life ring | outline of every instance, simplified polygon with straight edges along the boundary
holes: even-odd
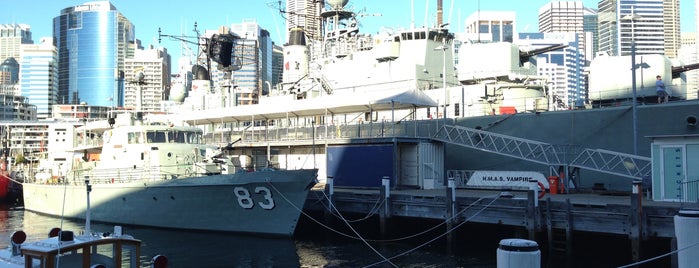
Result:
[[[538,197],[539,199],[543,198],[546,192],[546,188],[545,187],[542,183],[537,181],[538,186],[540,189],[540,193],[539,191]]]

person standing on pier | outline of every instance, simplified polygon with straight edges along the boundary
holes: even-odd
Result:
[[[668,94],[665,89],[665,85],[660,75],[659,75],[657,76],[656,77],[656,90],[658,97],[658,103],[664,103],[668,102],[668,98],[669,98]]]

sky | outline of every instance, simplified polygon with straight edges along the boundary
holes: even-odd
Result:
[[[141,40],[143,46],[153,45],[166,47],[171,55],[176,56],[181,54],[180,41],[164,38],[158,43],[158,28],[166,35],[193,35],[193,26],[196,21],[199,30],[217,29],[220,25],[228,25],[250,19],[254,19],[264,28],[268,30],[275,43],[281,45],[285,43],[284,18],[277,7],[284,6],[285,1],[265,0],[205,0],[193,1],[171,0],[111,0],[112,4],[135,25],[136,37]],[[416,26],[424,26],[426,16],[428,26],[432,26],[436,12],[437,0],[395,0],[387,1],[365,0],[350,0],[347,6],[356,12],[373,16],[364,16],[360,22],[361,30],[366,33],[377,33],[382,27],[393,28],[408,28],[414,19]],[[477,10],[488,11],[516,11],[517,32],[538,32],[538,9],[551,0],[443,0],[444,22],[450,22],[450,29],[457,32],[464,30],[463,21]],[[0,24],[22,23],[30,25],[34,41],[38,42],[41,37],[52,36],[52,19],[60,14],[61,9],[90,1],[84,0],[0,0]],[[696,0],[681,0],[680,4],[682,32],[695,32],[694,5]],[[598,0],[582,0],[584,6],[596,8]]]

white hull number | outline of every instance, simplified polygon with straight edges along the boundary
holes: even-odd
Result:
[[[275,205],[271,192],[267,187],[261,186],[254,189],[255,196],[260,196],[265,200],[257,202],[260,207],[264,209],[269,210],[273,209]],[[235,187],[234,192],[237,198],[237,200],[240,206],[245,209],[251,209],[254,207],[255,203],[250,193],[246,188],[242,187]]]

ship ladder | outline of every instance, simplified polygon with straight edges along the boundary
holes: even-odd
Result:
[[[565,208],[556,210],[552,209],[552,203],[550,197],[546,201],[546,218],[547,234],[549,254],[549,258],[553,258],[562,257],[566,260],[570,260],[572,256],[572,223],[570,199],[566,199],[566,203]]]

